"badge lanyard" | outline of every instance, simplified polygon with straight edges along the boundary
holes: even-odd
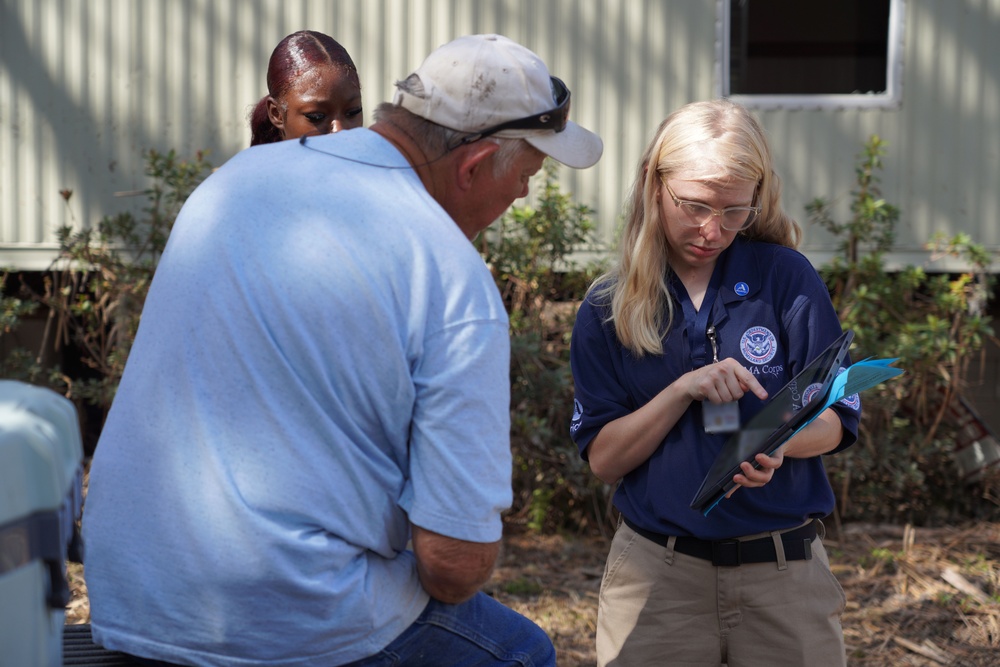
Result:
[[[721,271],[716,268],[708,286],[700,309],[696,313],[690,299],[683,301],[683,307],[688,325],[687,337],[691,353],[692,368],[699,368],[711,363],[718,363],[719,338],[712,315],[721,279]],[[738,401],[733,401],[721,404],[716,404],[706,400],[702,402],[703,423],[706,433],[726,433],[738,430],[740,421]]]
[[[706,333],[712,321],[711,317],[721,281],[721,270],[715,270],[707,288],[700,309],[696,312],[690,298],[681,300],[687,326],[687,340],[690,351],[692,367],[696,369],[713,362],[708,347],[709,341]]]

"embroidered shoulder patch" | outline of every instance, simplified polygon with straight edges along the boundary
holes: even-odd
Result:
[[[578,400],[574,398],[574,407],[570,430],[571,434],[576,432],[581,426],[581,421],[583,414],[582,404]]]

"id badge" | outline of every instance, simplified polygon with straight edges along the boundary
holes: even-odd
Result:
[[[740,419],[738,402],[734,401],[718,404],[707,401],[702,402],[704,428],[706,433],[727,433],[737,431],[740,425]]]

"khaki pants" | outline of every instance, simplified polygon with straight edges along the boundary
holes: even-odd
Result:
[[[813,559],[775,563],[746,564],[735,567],[716,567],[709,561],[679,553],[636,534],[623,522],[614,536],[601,587],[597,632],[597,655],[599,667],[640,667],[644,666],[699,667],[845,667],[846,659],[840,618],[846,602],[843,590],[830,569],[827,555],[819,537],[812,542]]]

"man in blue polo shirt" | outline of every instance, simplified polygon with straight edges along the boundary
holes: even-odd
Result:
[[[379,106],[373,127],[247,148],[194,191],[177,219],[143,311],[142,323],[94,458],[84,520],[94,639],[103,646],[164,664],[233,666],[380,665],[555,665],[553,644],[538,626],[479,591],[493,569],[502,532],[501,512],[511,503],[509,427],[509,337],[506,311],[488,270],[470,241],[521,196],[547,155],[576,168],[591,166],[601,157],[601,139],[568,120],[570,93],[533,52],[499,35],[459,37],[434,52],[399,87],[395,102]]]

